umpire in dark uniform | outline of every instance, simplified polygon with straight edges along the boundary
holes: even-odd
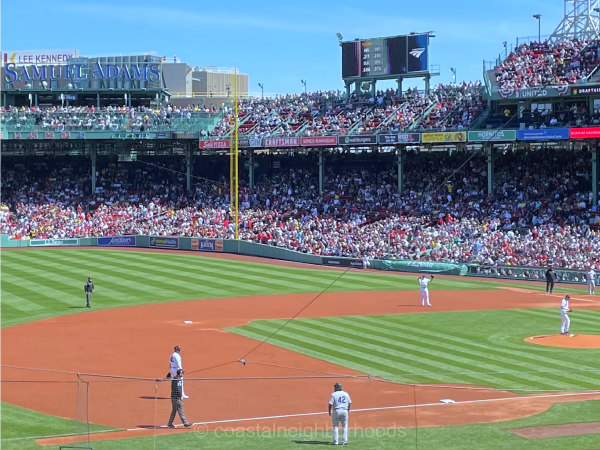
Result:
[[[91,277],[88,277],[87,281],[84,285],[84,289],[86,296],[86,307],[90,308],[91,306],[91,297],[94,290],[94,285]]]
[[[183,411],[182,394],[182,379],[181,377],[183,373],[182,369],[178,369],[175,377],[172,378],[171,383],[171,393],[172,409],[169,420],[167,426],[170,428],[175,428],[173,421],[175,417],[176,413],[178,413],[185,428],[186,427],[190,427],[193,425],[188,422]],[[170,377],[170,372],[167,376]]]
[[[554,286],[555,280],[555,274],[552,268],[553,267],[549,267],[545,273],[546,283],[546,293],[548,294],[552,294]]]

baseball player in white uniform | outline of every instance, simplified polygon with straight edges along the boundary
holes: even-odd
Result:
[[[586,273],[586,279],[588,286],[588,291],[590,295],[594,295],[595,293],[596,277],[596,273],[593,268],[589,268],[591,269]]]
[[[338,427],[341,422],[342,428],[342,445],[348,445],[348,416],[351,406],[351,399],[348,393],[342,389],[342,384],[338,383],[334,383],[334,391],[330,397],[328,407],[328,414],[332,417],[333,431],[333,444],[337,446],[339,442],[338,437]]]
[[[180,370],[182,375],[184,372],[182,365],[182,361],[180,353],[181,349],[179,345],[176,345],[173,352],[170,357],[170,370],[171,378],[175,378],[177,375],[177,371]],[[183,384],[183,379],[182,381],[182,398],[190,398],[184,393]]]
[[[570,326],[570,319],[568,313],[572,311],[569,305],[570,295],[567,294],[561,301],[561,309],[560,307],[561,314],[561,327],[560,329],[561,335],[568,335]]]
[[[421,301],[422,306],[423,306],[427,305],[428,307],[432,306],[430,302],[429,297],[428,285],[435,277],[433,274],[430,279],[423,275],[418,278],[418,280],[420,285]]]

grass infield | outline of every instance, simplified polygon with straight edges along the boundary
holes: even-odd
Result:
[[[537,334],[531,323],[542,329],[555,329],[557,311],[542,308],[505,310],[369,316],[336,317],[294,320],[269,339],[270,343],[394,381],[428,383],[434,382],[476,384],[520,391],[599,389],[600,350],[566,349],[527,345],[522,340],[523,333]],[[341,272],[310,267],[298,268],[203,257],[196,253],[169,254],[103,249],[30,249],[1,252],[1,326],[6,327],[51,317],[81,312],[84,305],[83,284],[91,274],[97,287],[93,298],[94,310],[142,304],[196,299],[308,292],[416,290],[416,277],[395,274],[349,271],[340,276]],[[481,425],[393,430],[354,430],[351,434],[352,447],[364,449],[426,448],[431,449],[575,449],[598,448],[600,435],[596,434],[547,439],[528,440],[506,432],[513,427],[582,422],[600,420],[600,401],[557,404],[543,414],[515,421]],[[320,448],[330,443],[330,432],[300,430],[284,432],[269,430],[239,433],[226,429],[221,432],[187,433],[120,440],[92,442],[95,449],[197,448],[243,449]],[[33,438],[73,432],[74,423],[2,403],[2,449],[38,448]],[[435,290],[493,289],[509,286],[511,282],[439,278]],[[281,325],[281,321],[254,321],[246,326],[230,330],[262,341]],[[600,311],[588,311],[585,318],[577,319],[578,332],[597,333]],[[530,290],[543,290],[543,283],[527,285]],[[586,293],[582,285],[572,293]],[[103,428],[92,425],[92,431]]]

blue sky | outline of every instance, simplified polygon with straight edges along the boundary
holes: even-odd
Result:
[[[440,76],[432,78],[432,83],[452,81],[451,66],[456,68],[458,81],[473,81],[482,79],[483,60],[492,60],[503,51],[503,40],[514,45],[518,37],[537,37],[538,21],[531,16],[539,12],[542,36],[552,33],[562,18],[564,1],[560,0],[439,0],[417,1],[403,0],[374,2],[349,0],[343,2],[322,0],[285,1],[233,0],[223,2],[132,0],[26,0],[4,0],[1,5],[1,51],[65,49],[78,49],[81,56],[133,55],[149,53],[178,59],[192,66],[237,67],[239,72],[249,74],[249,93],[260,94],[258,83],[263,83],[265,94],[303,92],[302,79],[306,80],[308,91],[344,89],[341,74],[341,51],[335,33],[341,33],[346,40],[407,34],[411,32],[434,31],[430,44],[430,64],[439,66]],[[406,81],[403,86],[420,85],[419,81]]]

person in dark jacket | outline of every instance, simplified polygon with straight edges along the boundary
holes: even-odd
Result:
[[[555,274],[552,268],[553,267],[549,267],[545,273],[546,283],[546,293],[548,294],[552,294],[554,286],[555,280]]]
[[[186,418],[183,410],[182,393],[182,370],[178,369],[175,376],[171,378],[171,393],[172,409],[169,420],[167,426],[170,428],[174,428],[176,427],[172,424],[176,414],[178,413],[185,428],[186,427],[190,427],[193,425],[188,422]],[[167,377],[170,378],[170,372]]]

